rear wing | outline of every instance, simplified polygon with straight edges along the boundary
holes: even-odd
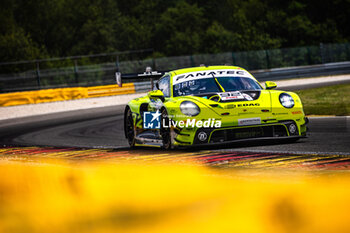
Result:
[[[145,72],[140,74],[123,74],[120,72],[116,72],[115,74],[116,82],[120,88],[121,86],[122,88],[123,80],[127,80],[131,81],[138,82],[138,78],[141,82],[141,79],[149,78],[151,83],[151,89],[152,91],[154,86],[154,82],[155,78],[156,80],[163,76],[165,73],[166,72],[151,71],[153,70],[149,69],[151,67],[147,67]]]

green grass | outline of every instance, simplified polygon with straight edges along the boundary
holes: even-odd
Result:
[[[304,90],[296,91],[296,92],[300,97],[304,106],[304,110],[307,115],[337,115],[339,116],[350,115],[350,84],[342,84],[340,85],[336,85],[319,88],[308,89]]]

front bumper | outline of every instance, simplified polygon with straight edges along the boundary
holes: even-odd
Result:
[[[216,128],[201,128],[197,129],[192,140],[192,143],[188,143],[188,141],[179,140],[175,138],[176,144],[180,146],[189,146],[206,145],[223,144],[232,142],[253,140],[262,139],[282,139],[306,137],[306,124],[297,126],[299,125],[295,121],[291,120],[281,121],[277,123],[243,126]]]

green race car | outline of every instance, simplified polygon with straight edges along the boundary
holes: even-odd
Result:
[[[307,122],[299,96],[292,92],[273,90],[277,85],[273,82],[265,82],[265,88],[245,69],[234,66],[210,66],[181,69],[169,72],[162,76],[155,85],[154,90],[149,92],[146,96],[131,100],[125,108],[124,119],[124,130],[130,146],[154,146],[169,149],[175,147],[182,147],[220,144],[243,140],[277,138],[296,140],[306,136]]]

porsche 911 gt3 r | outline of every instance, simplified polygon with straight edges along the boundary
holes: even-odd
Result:
[[[146,96],[132,100],[126,106],[124,116],[124,130],[130,146],[136,146],[141,145],[162,147],[167,149],[175,147],[220,144],[243,140],[274,138],[279,138],[296,140],[306,135],[306,126],[307,122],[299,96],[292,92],[273,90],[277,85],[273,82],[265,82],[265,88],[245,69],[234,66],[208,66],[175,70],[167,73],[158,80],[153,91],[149,92]]]

